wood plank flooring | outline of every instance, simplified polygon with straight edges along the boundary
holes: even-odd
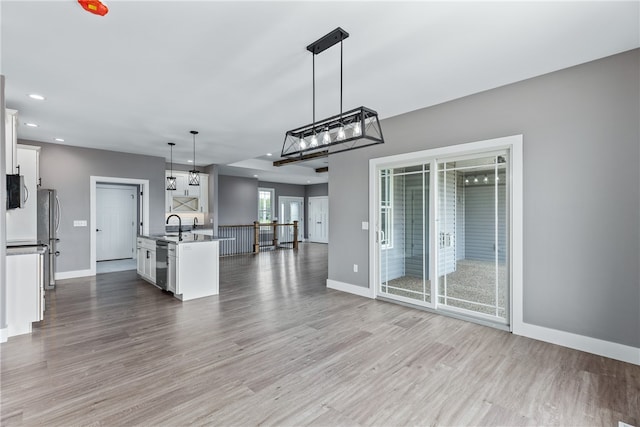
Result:
[[[371,300],[327,289],[327,245],[302,244],[299,251],[281,251],[222,258],[220,295],[181,303],[136,277],[135,271],[102,274],[95,277],[60,281],[56,291],[49,293],[46,319],[29,335],[14,337],[1,346],[1,425],[56,426],[97,425],[111,426],[252,425],[360,425],[391,426],[414,425],[617,425],[619,420],[637,426],[640,422],[640,367],[573,350],[512,335],[505,332],[385,302]]]

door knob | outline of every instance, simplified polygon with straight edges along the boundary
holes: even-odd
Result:
[[[96,229],[96,232],[102,231],[100,229]]]

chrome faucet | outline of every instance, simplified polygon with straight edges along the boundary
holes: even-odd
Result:
[[[166,220],[166,224],[169,224],[169,221],[171,217],[177,217],[179,222],[179,230],[178,228],[179,236],[179,241],[182,241],[182,222],[180,217],[176,214],[172,214],[168,216]]]
[[[197,217],[194,217],[193,220],[193,224],[192,229],[195,229],[197,227],[198,223]]]

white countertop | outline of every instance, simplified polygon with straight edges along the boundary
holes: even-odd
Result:
[[[168,235],[155,234],[149,235],[139,235],[139,237],[155,240],[160,240],[178,244],[194,243],[207,242],[211,242],[227,240],[236,240],[232,237],[222,237],[199,234],[186,233],[182,233],[182,240],[179,240],[179,237],[177,233],[172,233]]]

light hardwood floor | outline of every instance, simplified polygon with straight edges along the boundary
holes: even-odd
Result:
[[[113,426],[146,425],[176,426],[183,425],[367,425],[390,426],[413,425],[617,425],[618,420],[637,425],[640,421],[640,367],[512,335],[505,332],[385,302],[368,299],[327,289],[327,245],[302,244],[299,251],[281,251],[221,259],[221,295],[182,303],[137,278],[134,271],[101,274],[96,277],[61,281],[56,291],[49,294],[46,318],[33,334],[12,338],[1,346],[1,424],[54,426],[97,425]]]

